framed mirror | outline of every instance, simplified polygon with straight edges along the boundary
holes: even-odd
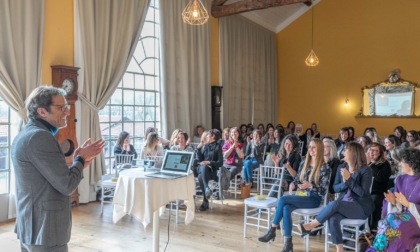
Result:
[[[371,87],[366,86],[362,88],[362,108],[357,116],[364,117],[364,116],[377,117],[412,117],[416,116],[415,113],[416,89],[418,89],[419,85],[413,82],[401,79],[399,76],[399,70],[393,70],[388,79],[372,85]]]

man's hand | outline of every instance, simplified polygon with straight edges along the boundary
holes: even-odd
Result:
[[[105,145],[105,143],[103,139],[99,139],[93,143],[91,143],[91,139],[90,138],[85,141],[83,145],[76,149],[74,153],[74,157],[79,156],[85,160],[85,168],[88,167],[94,158],[101,153]]]

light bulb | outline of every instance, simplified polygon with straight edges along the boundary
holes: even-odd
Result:
[[[198,15],[198,12],[199,11],[195,10],[193,12],[193,16],[195,19]]]
[[[305,64],[308,66],[317,66],[319,64],[319,60],[316,55],[314,51],[312,49],[310,53],[308,56],[305,61]]]

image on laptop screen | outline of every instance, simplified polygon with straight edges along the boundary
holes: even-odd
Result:
[[[167,151],[166,153],[166,157],[164,161],[165,161],[162,167],[162,171],[183,172],[187,172],[189,168],[191,165],[193,154],[192,152],[179,152]]]

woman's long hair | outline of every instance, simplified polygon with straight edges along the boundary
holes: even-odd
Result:
[[[282,158],[282,157],[286,158],[287,156],[286,149],[285,151],[284,145],[287,140],[289,140],[292,144],[292,152],[296,151],[298,154],[299,144],[297,137],[295,135],[289,134],[282,140],[280,149],[279,150],[279,157]]]
[[[324,146],[322,141],[318,139],[313,139],[309,142],[313,142],[316,146],[315,166],[311,170],[309,178],[309,182],[310,182],[314,181],[317,186],[319,185],[319,176],[321,168],[324,164]],[[299,180],[302,182],[305,180],[305,176],[307,171],[310,167],[312,159],[308,152],[306,156],[305,162],[303,167],[301,171]]]
[[[355,170],[352,172],[355,172],[359,170],[363,167],[367,167],[367,162],[366,155],[364,151],[362,146],[359,143],[355,142],[347,142],[344,148],[349,150],[350,157],[346,157],[348,164],[350,167],[354,167]]]
[[[119,136],[116,142],[115,146],[119,146],[121,149],[123,146],[124,141],[129,135],[129,133],[125,131],[122,131],[119,135]]]
[[[158,144],[156,144],[153,148],[153,144],[158,141],[159,137],[158,138],[158,133],[154,132],[150,132],[152,133],[149,133],[147,138],[145,146],[146,150],[150,150],[150,151],[154,150],[157,151],[158,149]]]

